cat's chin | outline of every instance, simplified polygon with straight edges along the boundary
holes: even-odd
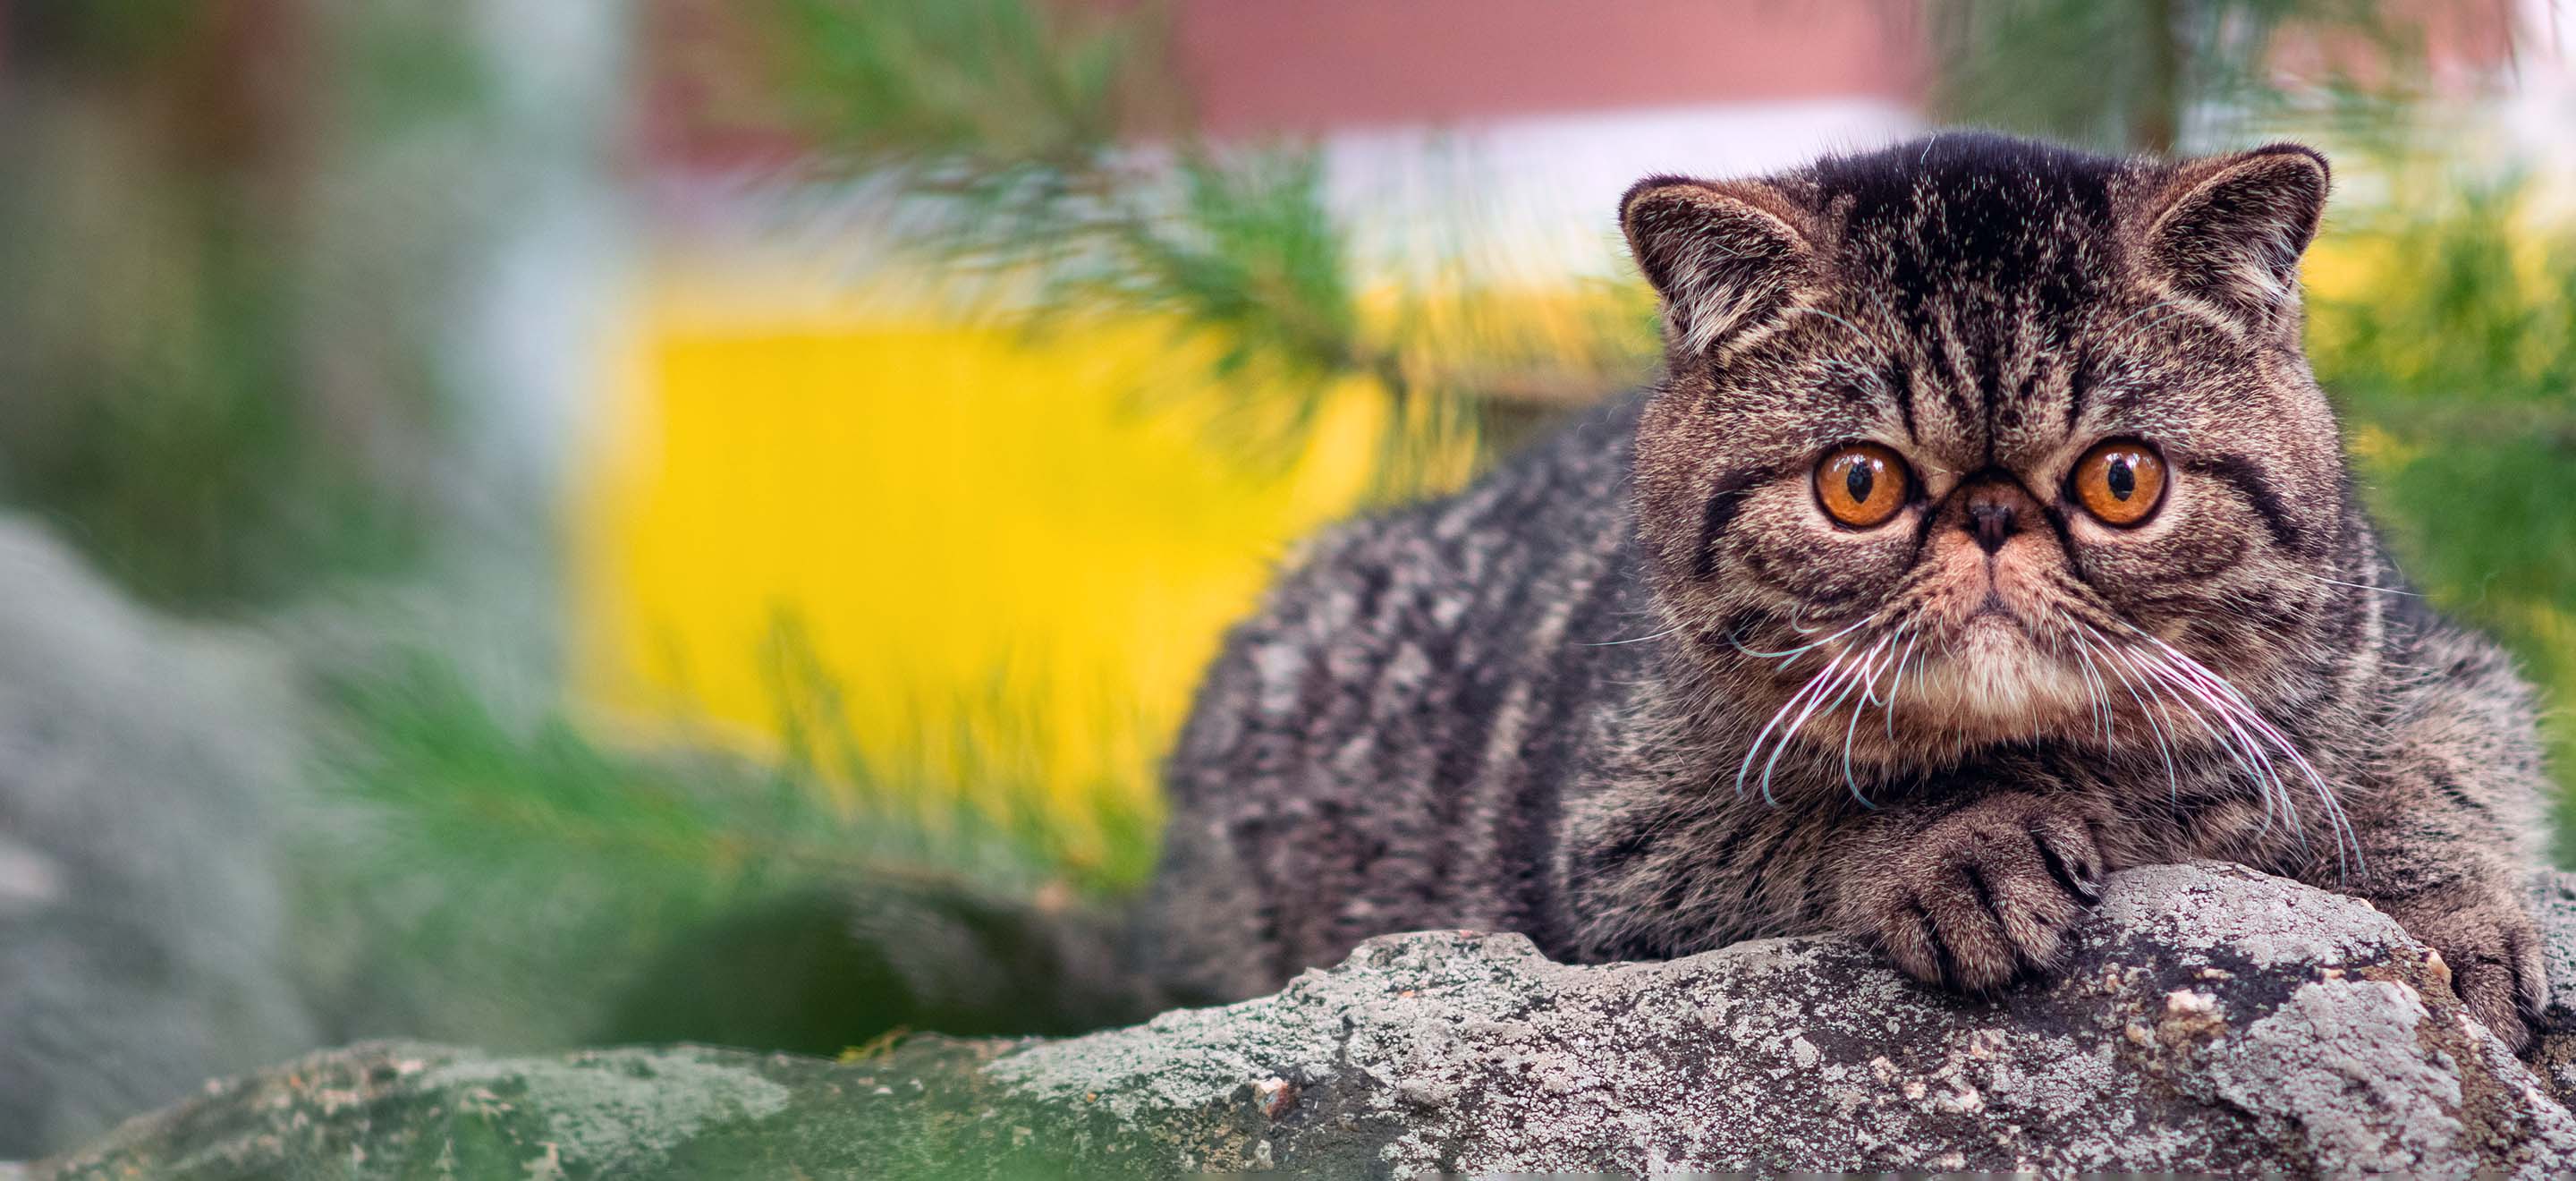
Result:
[[[1917,674],[1907,677],[1897,693],[1899,715],[1907,725],[1955,743],[1981,745],[2035,739],[2091,723],[2093,706],[2084,674],[2037,646],[2018,621],[2003,613],[1981,613],[1961,623],[1943,652],[1925,661]]]

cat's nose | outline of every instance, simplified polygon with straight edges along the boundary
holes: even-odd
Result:
[[[1967,494],[1965,526],[1974,534],[1981,549],[1989,555],[1998,552],[2009,538],[2019,530],[2021,496],[2016,489],[1990,485],[1970,489]]]

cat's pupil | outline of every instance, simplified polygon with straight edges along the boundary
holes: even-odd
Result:
[[[1847,468],[1846,491],[1854,504],[1867,504],[1874,484],[1873,465],[1864,460],[1851,463]]]
[[[2116,499],[2123,501],[2130,499],[2134,493],[2136,485],[2135,473],[2129,461],[2124,458],[2114,458],[2108,464],[2105,479],[2109,490]]]

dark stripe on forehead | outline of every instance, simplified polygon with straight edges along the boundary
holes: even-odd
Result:
[[[1975,352],[1981,371],[1978,375],[1983,420],[1985,463],[1990,466],[1995,463],[1998,427],[1998,414],[2003,395],[2004,351],[2004,326],[1989,322],[1981,325],[1982,331]]]
[[[1909,442],[1919,442],[1916,425],[1915,404],[1915,378],[1912,366],[1902,359],[1894,359],[1886,379],[1887,386],[1895,393],[1898,412]]]
[[[2292,521],[2286,505],[2251,461],[2239,456],[2220,454],[2197,459],[2186,465],[2194,470],[2213,475],[2234,486],[2257,512],[2277,544],[2290,551],[2304,553],[2310,549],[2303,534]]]
[[[2065,427],[2070,433],[2074,430],[2086,405],[2087,398],[2096,379],[2096,358],[2090,347],[2079,345],[2079,352],[2068,380],[2068,406],[2065,418]]]
[[[2130,166],[2121,160],[1998,136],[1972,133],[1940,135],[1878,152],[1827,158],[1810,170],[1820,205],[1842,217],[1846,273],[1880,305],[1889,330],[1902,333],[1925,352],[1922,396],[1942,401],[1898,406],[1898,412],[1955,410],[1955,426],[1990,464],[1998,435],[2022,429],[2013,412],[2028,416],[2027,393],[2011,380],[2020,367],[2039,363],[2024,350],[2043,348],[2098,298],[2095,264],[2100,240],[2113,229],[2112,188]]]

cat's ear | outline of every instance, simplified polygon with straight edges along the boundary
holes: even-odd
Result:
[[[2298,262],[2319,229],[2331,178],[2325,156],[2299,144],[2277,144],[2185,164],[2165,187],[2143,240],[2148,264],[2179,295],[2202,299],[2254,330],[2272,326],[2298,306]]]
[[[1621,226],[1640,269],[1662,297],[1672,345],[1688,353],[1703,353],[1779,315],[1795,291],[1813,275],[1813,248],[1791,220],[1798,215],[1786,199],[1758,182],[1711,182],[1659,175],[1637,183],[1621,200]]]

